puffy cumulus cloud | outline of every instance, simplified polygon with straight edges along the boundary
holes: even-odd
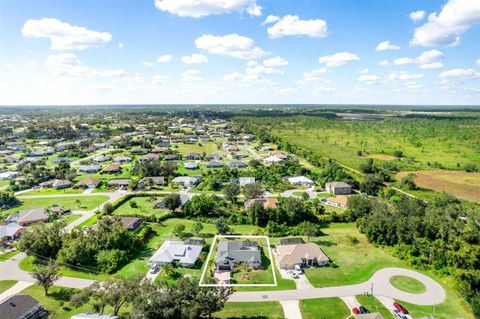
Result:
[[[368,68],[364,68],[364,69],[358,71],[359,74],[366,74],[370,71],[369,70]]]
[[[324,68],[315,69],[311,71],[303,73],[303,78],[299,81],[297,83],[302,86],[307,85],[312,85],[325,84],[329,83],[329,81],[324,79],[323,75],[329,71],[326,67],[322,67]]]
[[[84,65],[75,54],[71,53],[65,53],[61,54],[52,55],[48,56],[45,63],[50,73],[57,76],[74,77],[93,77],[97,76],[102,77],[124,77],[126,73],[123,69],[111,69],[103,70],[99,71]]]
[[[201,54],[196,54],[196,53],[189,56],[183,56],[181,59],[182,62],[186,64],[201,64],[206,63],[208,62],[208,58],[205,56]]]
[[[340,52],[332,55],[322,56],[318,58],[318,62],[321,64],[325,64],[326,67],[332,67],[341,66],[349,62],[360,60],[360,58],[355,54],[348,52]]]
[[[287,36],[307,36],[317,38],[325,38],[328,34],[328,30],[326,21],[320,19],[302,20],[296,15],[287,15],[281,18],[274,17],[276,18],[270,18],[270,21],[274,21],[273,25],[266,30],[270,38],[277,38]],[[267,20],[269,19],[267,16]],[[278,20],[274,19],[278,18]]]
[[[152,80],[152,85],[159,87],[166,85],[169,78],[167,75],[163,75],[159,74],[157,75],[155,75]]]
[[[412,12],[409,15],[410,19],[415,22],[420,20],[424,19],[425,15],[425,11],[421,10],[416,11]]]
[[[53,18],[42,18],[44,19],[36,20],[30,19],[26,21],[21,31],[24,37],[41,38],[49,38],[51,42],[51,48],[55,50],[82,50],[93,47],[99,47],[111,41],[112,37],[110,33],[93,31],[86,28],[69,24]]]
[[[124,48],[124,44],[121,42],[119,42],[118,45],[119,48],[123,49]]]
[[[257,65],[255,66],[246,68],[245,72],[247,77],[248,78],[257,79],[262,75],[283,74],[283,71],[274,68],[262,66],[261,65]]]
[[[244,75],[242,73],[238,72],[232,72],[234,73],[227,74],[223,76],[223,80],[226,81],[241,81],[244,77]]]
[[[369,75],[370,74],[365,74],[360,76],[359,76],[358,80],[361,82],[363,82],[369,84],[379,84],[380,80],[380,77],[377,75],[373,74]]]
[[[394,82],[403,82],[410,81],[423,78],[424,76],[423,74],[419,74],[404,72],[398,72],[400,73],[393,72],[395,73],[390,73],[387,78],[389,81]]]
[[[266,55],[266,52],[260,48],[255,46],[254,41],[250,38],[236,34],[230,34],[222,36],[217,36],[208,34],[198,37],[195,41],[196,48],[205,50],[211,54],[227,56],[243,59],[255,59]]]
[[[223,14],[233,12],[241,12],[246,11],[249,15],[260,16],[262,8],[256,4],[256,0],[224,0],[220,1],[216,0],[155,0],[155,5],[158,10],[165,11],[183,17],[201,18],[205,16]]]
[[[380,51],[395,50],[399,50],[400,48],[400,46],[390,43],[390,41],[383,41],[378,44],[376,48],[376,51]]]
[[[455,79],[465,79],[478,78],[480,75],[480,73],[477,72],[473,69],[467,69],[455,68],[440,73],[438,76],[439,78],[448,79],[448,78]]]
[[[276,22],[280,20],[280,17],[274,15],[270,15],[260,24],[263,25],[270,24]]]
[[[441,61],[444,56],[442,52],[437,50],[430,50],[424,52],[416,58],[411,58],[407,57],[399,58],[394,60],[394,65],[404,65],[415,64],[419,65],[423,69],[434,69],[443,67],[445,65]]]
[[[439,14],[435,12],[430,14],[426,23],[415,29],[413,37],[410,41],[411,45],[417,45],[427,47],[445,45],[458,45],[460,42],[460,35],[467,31],[475,24],[480,23],[480,1],[474,0],[449,0],[442,8]]]
[[[182,78],[183,81],[188,82],[200,81],[203,79],[201,75],[199,70],[193,69],[189,69],[191,70],[187,70],[181,74]]]
[[[480,58],[476,60],[475,63],[480,66]]]
[[[167,54],[165,55],[164,55],[157,57],[156,62],[158,64],[166,63],[172,61],[172,55],[168,54]]]
[[[379,62],[379,65],[382,66],[388,66],[389,65],[389,61],[387,60],[383,60]]]
[[[283,58],[279,57],[281,56],[277,56],[272,58],[271,58],[263,61],[263,65],[267,67],[275,67],[288,65],[288,61]]]

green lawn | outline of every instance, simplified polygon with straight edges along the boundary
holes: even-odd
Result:
[[[46,208],[55,205],[57,205],[63,208],[69,208],[73,210],[91,210],[108,200],[108,197],[103,195],[97,195],[99,196],[69,197],[59,197],[37,198],[27,198],[17,197],[21,201],[21,205],[7,210],[1,211],[0,215],[5,216],[12,214],[21,210],[35,208]],[[80,207],[78,207],[76,201],[78,198],[80,201]]]
[[[386,319],[394,319],[394,317],[392,313],[387,309],[385,307],[378,299],[373,296],[369,295],[360,295],[356,296],[356,298],[359,303],[365,307],[371,312],[378,312]]]
[[[15,251],[11,251],[6,253],[1,253],[0,256],[0,261],[4,261],[9,259],[19,253],[19,251],[17,250],[13,250]]]
[[[391,284],[398,289],[406,292],[411,293],[419,294],[425,292],[426,288],[421,282],[413,278],[406,276],[394,276],[390,278],[390,280]]]
[[[167,210],[154,208],[156,203],[161,200],[161,196],[152,196],[150,197],[135,197],[130,199],[119,207],[114,211],[113,215],[122,216],[132,216],[132,215],[145,217],[154,216],[158,217],[162,216],[168,212]],[[135,203],[137,206],[132,207]]]
[[[345,304],[340,298],[323,298],[319,299],[308,299],[300,301],[300,308],[302,315],[303,319],[343,319],[347,317],[350,313],[350,311]]]
[[[249,303],[233,302],[227,302],[223,310],[214,314],[215,318],[227,319],[279,319],[284,318],[284,315],[282,307],[279,302],[253,302]]]
[[[457,318],[474,319],[473,315],[465,313],[458,312],[458,307],[449,300],[451,296],[447,296],[447,302],[442,304],[434,306],[422,306],[410,304],[406,302],[401,301],[397,301],[408,310],[410,315],[414,318],[419,318],[430,317],[434,313],[436,319],[448,319]]]
[[[88,227],[94,225],[97,221],[99,216],[100,215],[96,214],[94,215],[83,222],[77,226],[75,226],[81,228],[84,227]]]
[[[200,142],[200,146],[199,143],[191,144],[177,144],[178,148],[175,149],[180,152],[180,154],[184,155],[188,153],[195,152],[200,154],[201,156],[204,152],[207,154],[213,153],[220,154],[224,154],[224,152],[218,149],[216,143],[214,142]]]
[[[69,194],[79,194],[85,191],[82,189],[71,188],[63,189],[58,190],[54,188],[41,188],[39,189],[35,189],[25,193],[22,193],[21,196],[45,195]]]
[[[2,293],[4,292],[13,286],[18,282],[14,280],[1,280],[0,283],[0,293]]]

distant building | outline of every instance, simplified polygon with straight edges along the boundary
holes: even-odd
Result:
[[[223,163],[215,161],[209,161],[211,162],[206,162],[205,165],[207,168],[221,168],[225,165]]]
[[[333,182],[329,183],[326,183],[325,186],[327,191],[333,194],[340,195],[346,195],[351,194],[352,190],[352,186],[346,183],[342,182]]]
[[[201,159],[201,155],[198,153],[193,152],[191,153],[186,154],[182,157],[186,160],[199,160]]]
[[[249,199],[244,202],[244,206],[246,210],[247,209],[251,207],[251,206],[255,204],[259,204],[263,206],[264,209],[276,209],[278,206],[278,200],[274,198],[257,198],[253,199]]]
[[[244,162],[238,161],[234,161],[236,162],[229,162],[228,165],[229,167],[236,168],[244,168],[246,167],[246,163]]]
[[[116,187],[122,189],[127,189],[130,183],[130,179],[113,179],[109,181],[107,185],[110,187]]]
[[[148,261],[147,264],[150,267],[158,267],[164,264],[173,263],[177,262],[181,265],[185,267],[193,267],[198,259],[202,251],[203,245],[202,241],[194,241],[186,242],[166,240],[162,245]]]
[[[85,178],[76,183],[75,187],[82,188],[94,188],[98,187],[101,183],[101,181],[100,180],[88,177],[86,178]]]
[[[300,186],[311,187],[315,185],[313,181],[310,179],[304,176],[297,176],[295,177],[287,177],[286,180],[291,184],[296,186]]]
[[[165,182],[165,178],[162,176],[154,176],[150,177],[145,177],[141,179],[138,183],[138,187],[140,188],[144,188],[148,186],[148,185],[153,186],[162,186]]]
[[[200,183],[202,179],[201,177],[197,176],[177,176],[179,177],[175,177],[172,181],[172,183],[177,184],[181,184],[184,186],[189,187],[193,187]]]
[[[133,161],[131,157],[123,156],[120,156],[116,157],[112,160],[116,163],[120,163]]]
[[[97,165],[92,165],[88,166],[80,166],[79,169],[80,172],[87,173],[92,174],[90,173],[95,173],[101,170],[102,168],[101,166]]]
[[[250,184],[254,184],[255,182],[255,177],[240,177],[239,179],[239,183],[240,187],[244,187],[246,185]]]
[[[118,163],[113,163],[103,168],[102,172],[108,174],[115,174],[119,173],[122,169],[121,165]]]
[[[13,222],[5,225],[0,225],[0,245],[2,245],[6,239],[8,241],[13,241],[18,239],[23,233],[26,229],[18,224],[18,223]]]
[[[188,170],[193,170],[198,169],[198,164],[194,162],[188,162],[184,164],[184,168]]]
[[[44,208],[34,208],[32,209],[23,210],[17,213],[13,214],[6,218],[7,223],[8,222],[15,222],[17,223],[21,226],[28,226],[37,222],[46,222],[49,220],[49,216],[46,213]]]
[[[0,180],[11,180],[17,178],[19,175],[19,173],[15,171],[8,171],[0,173]]]

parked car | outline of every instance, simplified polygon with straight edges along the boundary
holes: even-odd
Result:
[[[361,305],[359,308],[360,313],[363,314],[369,313],[368,309],[367,309],[363,306]]]
[[[393,305],[398,311],[404,314],[408,314],[408,310],[405,308],[400,304],[396,302],[394,302]]]
[[[290,277],[293,278],[298,278],[298,274],[297,272],[293,270],[290,270],[287,272]]]
[[[160,269],[156,266],[152,267],[150,270],[150,274],[154,274]]]
[[[355,314],[359,314],[360,312],[358,308],[357,307],[353,307],[355,308],[352,308],[352,313]]]
[[[395,318],[402,319],[408,319],[407,316],[404,315],[404,314],[397,310],[393,310],[393,315],[394,313]]]
[[[299,265],[295,265],[294,268],[295,271],[299,274],[303,274],[303,270],[302,269]]]

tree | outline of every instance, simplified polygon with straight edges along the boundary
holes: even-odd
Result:
[[[396,158],[400,158],[404,156],[403,152],[400,150],[395,150],[393,153],[393,154]]]
[[[367,196],[361,195],[353,195],[348,197],[347,204],[348,210],[347,208],[347,213],[351,221],[356,221],[357,219],[362,217],[370,213],[372,206],[371,202]]]
[[[173,232],[174,235],[180,238],[182,238],[185,230],[185,225],[183,224],[179,224],[175,226],[172,232]]]
[[[307,242],[311,241],[310,240],[310,237],[314,236],[316,234],[316,230],[314,225],[310,222],[306,221],[305,223],[304,221],[303,235],[307,237]]]
[[[226,199],[233,203],[236,203],[237,199],[237,195],[238,196],[240,192],[240,188],[238,184],[232,182],[225,186],[224,190],[224,194]]]
[[[118,275],[100,282],[96,282],[80,292],[72,296],[71,303],[74,307],[79,307],[91,301],[93,302],[93,307],[96,312],[103,313],[106,306],[109,306],[113,308],[113,315],[117,316],[120,310],[125,304],[133,302],[134,299],[139,296],[140,283],[143,278],[139,275],[131,276],[127,278]]]
[[[197,221],[194,225],[194,226],[192,230],[193,234],[197,236],[200,234],[204,227],[202,223]]]
[[[161,267],[161,271],[163,271],[166,276],[171,276],[176,272],[175,269],[171,263],[164,263]]]
[[[62,247],[65,223],[61,221],[54,221],[53,224],[49,225],[42,223],[30,226],[28,231],[24,233],[18,244],[18,248],[23,251],[32,256],[39,256],[45,258],[55,259],[59,251]]]
[[[175,212],[175,210],[181,206],[181,199],[180,195],[176,193],[173,193],[168,195],[164,198],[163,203],[165,207],[173,212]]]
[[[110,202],[106,202],[103,207],[103,211],[105,215],[111,215],[114,211],[115,210],[113,206]]]
[[[302,197],[301,195],[302,200],[306,201],[310,199],[310,197],[308,193],[306,192],[302,192]]]
[[[401,188],[404,188],[410,190],[415,190],[418,188],[414,180],[415,176],[415,174],[408,174],[401,179],[400,184]]]
[[[256,183],[251,183],[244,186],[244,193],[246,198],[249,199],[258,197],[262,196],[264,192],[260,184]]]
[[[78,209],[81,208],[81,201],[78,199],[76,199],[75,204]]]
[[[20,201],[11,193],[3,191],[0,191],[0,209],[7,209],[16,206],[20,204]]]
[[[58,267],[55,262],[51,260],[47,264],[43,266],[38,266],[32,273],[32,277],[37,280],[37,284],[42,286],[46,296],[50,295],[48,293],[49,289],[60,277],[58,274]]]
[[[367,174],[363,182],[360,187],[361,191],[366,193],[369,195],[377,195],[383,185],[383,178],[378,174]]]
[[[228,234],[230,231],[230,229],[224,217],[219,217],[216,222],[215,226],[219,234]]]

